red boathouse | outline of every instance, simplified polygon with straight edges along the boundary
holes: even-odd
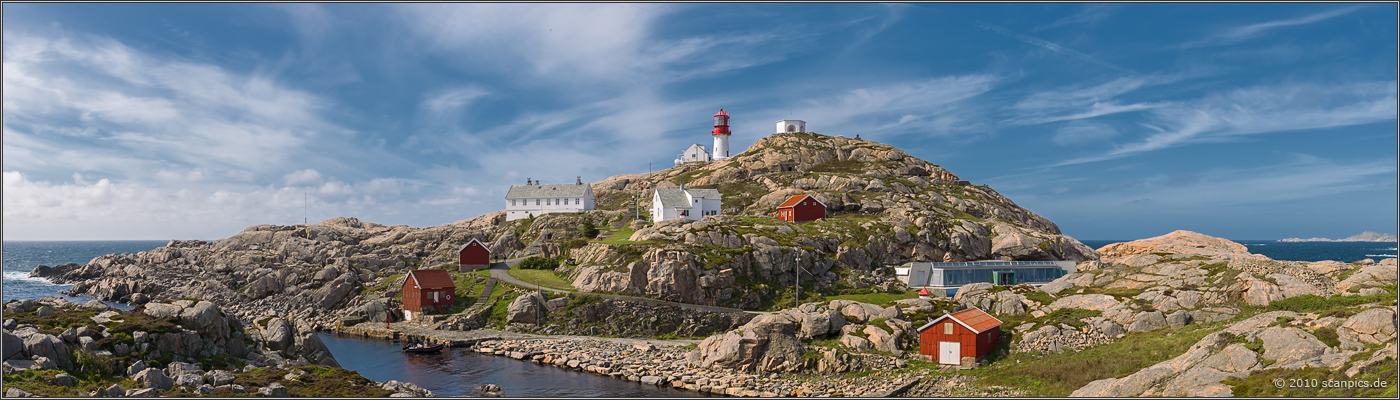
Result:
[[[491,255],[491,251],[486,245],[475,238],[473,238],[458,251],[459,259],[459,272],[469,272],[488,268]]]
[[[975,307],[944,315],[918,328],[920,340],[920,354],[934,356],[939,364],[962,365],[964,358],[980,358],[987,355],[1000,339],[1000,331],[1001,321]]]
[[[405,319],[410,321],[421,315],[437,312],[445,312],[454,302],[455,284],[446,270],[416,270],[410,272],[404,282],[402,290]]]
[[[780,220],[793,222],[800,221],[809,221],[826,218],[826,206],[814,197],[810,195],[802,195],[794,195],[778,206],[778,217]]]

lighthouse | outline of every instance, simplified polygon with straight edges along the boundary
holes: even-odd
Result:
[[[731,134],[729,127],[729,117],[731,116],[722,109],[718,113],[713,116],[714,120],[714,129],[712,133],[714,140],[711,157],[714,160],[723,160],[730,158],[729,147],[729,138]]]

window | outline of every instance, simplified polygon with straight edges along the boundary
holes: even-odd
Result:
[[[575,200],[574,204],[576,205],[580,205],[581,203],[581,199],[579,198],[575,198]]]
[[[953,334],[953,324],[950,322],[948,322],[944,324],[945,329],[944,330],[944,334],[950,335]]]
[[[536,201],[535,200],[535,205],[541,205],[541,200],[539,199],[535,199]]]
[[[516,206],[517,204],[516,205],[516,200],[512,199],[511,202],[511,206]]]

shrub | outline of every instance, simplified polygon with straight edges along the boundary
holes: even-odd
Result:
[[[535,256],[537,257],[531,257],[524,260],[519,264],[519,268],[524,269],[554,269],[560,264],[560,260],[553,258],[545,258]]]

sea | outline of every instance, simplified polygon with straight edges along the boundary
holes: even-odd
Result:
[[[320,337],[342,366],[376,381],[396,380],[415,383],[439,396],[476,396],[471,390],[483,382],[501,386],[509,397],[691,397],[708,396],[702,393],[648,385],[501,357],[481,355],[460,349],[447,349],[436,355],[413,355],[401,353],[397,343],[320,332]],[[56,285],[41,279],[28,277],[29,272],[39,265],[85,264],[98,256],[115,253],[136,253],[164,246],[167,241],[3,241],[3,300],[61,296],[77,302],[87,302],[87,298],[60,295],[57,291],[69,289],[70,285]],[[1234,240],[1247,246],[1250,252],[1264,255],[1277,260],[1304,261],[1332,260],[1350,262],[1368,258],[1375,260],[1397,256],[1396,242],[1317,242],[1283,243],[1266,240]],[[1081,240],[1085,244],[1095,249],[1129,240]],[[123,304],[112,304],[126,310],[130,308]]]
[[[1368,258],[1378,262],[1384,259],[1397,257],[1397,242],[1279,242],[1271,240],[1231,240],[1246,246],[1250,253],[1260,254],[1275,260],[1298,261],[1318,261],[1329,260],[1345,262],[1353,262]],[[1109,244],[1127,242],[1132,240],[1081,240],[1082,243],[1097,250]]]

